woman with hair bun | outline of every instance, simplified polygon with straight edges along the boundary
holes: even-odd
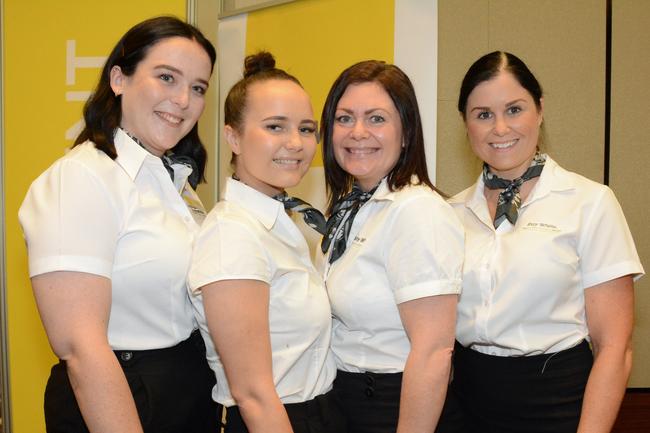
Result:
[[[208,350],[208,360],[218,379],[212,397],[227,408],[225,432],[230,433],[345,432],[331,390],[336,370],[329,347],[331,328],[331,314],[327,295],[321,278],[311,262],[308,244],[291,217],[301,217],[311,226],[324,231],[323,215],[299,199],[287,196],[285,189],[297,185],[308,170],[317,147],[317,124],[314,118],[309,97],[296,78],[276,67],[272,54],[262,52],[246,58],[244,76],[230,91],[226,99],[224,136],[232,151],[233,177],[227,181],[223,198],[209,214],[197,239],[189,279],[198,318]]]

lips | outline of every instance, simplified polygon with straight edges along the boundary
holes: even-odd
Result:
[[[277,158],[273,159],[273,162],[279,165],[289,167],[294,167],[299,166],[302,161],[301,159],[288,159]]]
[[[173,115],[169,113],[165,112],[156,111],[155,114],[162,119],[167,122],[173,125],[177,125],[181,123],[183,120],[183,118]]]
[[[490,142],[489,145],[494,148],[499,150],[506,149],[507,149],[515,145],[518,141],[518,139],[517,139],[512,140],[499,142]]]
[[[370,147],[364,147],[360,148],[354,147],[356,148],[345,148],[346,152],[355,155],[365,155],[374,153],[378,151],[379,150],[378,148]]]

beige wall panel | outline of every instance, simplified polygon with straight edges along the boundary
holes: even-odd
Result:
[[[439,0],[438,5],[438,54],[438,91],[436,183],[445,193],[453,194],[458,192],[471,184],[478,174],[479,163],[469,148],[461,119],[456,108],[458,93],[463,76],[472,61],[488,51],[488,22],[489,0]]]
[[[603,180],[605,76],[606,4],[604,0],[576,0],[568,1],[546,0],[490,0],[490,50],[500,49],[514,53],[523,59],[537,77],[545,92],[546,149],[561,165],[599,182]]]
[[[467,143],[449,142],[451,137],[461,137],[462,133],[450,131],[449,128],[462,128],[462,123],[451,121],[447,111],[439,107],[446,101],[455,101],[462,78],[468,66],[482,54],[499,49],[509,51],[519,56],[529,65],[540,81],[546,93],[545,106],[546,150],[565,167],[598,181],[603,181],[603,142],[605,70],[605,0],[576,0],[569,2],[550,0],[503,0],[471,1],[439,0],[439,77],[438,186],[453,193],[470,184],[477,175],[473,158],[454,162],[453,157],[462,156],[456,147]]]
[[[648,225],[648,211],[650,207],[650,168],[650,136],[647,131],[650,91],[648,80],[650,75],[650,3],[646,0],[617,0],[613,2],[612,75],[611,155],[610,162],[610,185],[615,192],[623,208],[632,231],[643,264],[648,272],[650,265],[650,229]],[[643,277],[636,285],[636,318],[634,338],[634,367],[630,387],[650,387],[650,292],[650,277]]]

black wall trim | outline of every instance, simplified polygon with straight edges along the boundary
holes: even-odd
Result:
[[[605,70],[605,107],[604,152],[604,184],[609,185],[610,150],[611,110],[611,73],[612,41],[612,0],[606,0],[606,47]]]

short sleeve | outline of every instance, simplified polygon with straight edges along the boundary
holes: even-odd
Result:
[[[386,257],[386,268],[389,279],[397,304],[416,299],[429,296],[460,293],[464,252],[464,231],[452,208],[440,198],[432,194],[415,196],[402,205],[392,227],[387,234],[388,239]]]
[[[626,275],[633,275],[636,280],[643,275],[644,271],[639,259],[633,239],[621,207],[610,188],[603,186],[603,192],[585,216],[584,228],[581,232],[578,249],[583,277],[583,282],[585,289]]]
[[[30,277],[53,271],[74,271],[94,274],[110,278],[112,271],[113,261],[121,224],[111,195],[106,186],[88,166],[70,158],[64,158],[58,161],[33,182],[19,210],[19,218],[28,248]]]
[[[201,287],[214,282],[225,280],[244,279],[259,280],[270,284],[272,276],[269,261],[258,238],[246,224],[248,221],[244,218],[240,221],[227,217],[219,217],[214,209],[209,215],[203,225],[194,247],[192,262],[188,278],[188,284],[191,292],[195,294],[200,292]]]

